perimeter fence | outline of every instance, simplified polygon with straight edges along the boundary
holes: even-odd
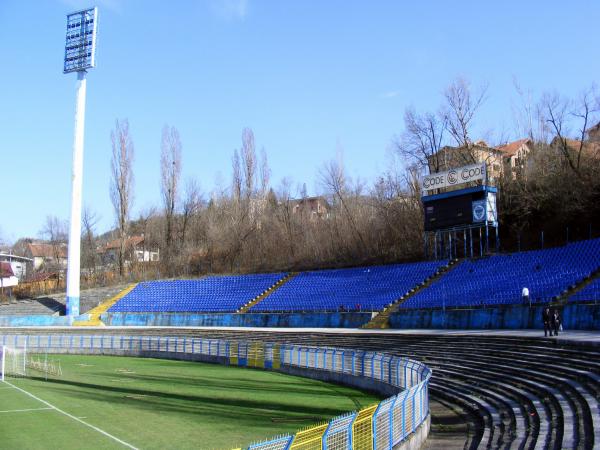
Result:
[[[429,416],[429,400],[428,389],[431,370],[423,364],[416,361],[379,352],[368,352],[359,350],[304,346],[253,341],[160,336],[84,335],[60,334],[41,334],[37,335],[0,335],[0,344],[16,348],[27,347],[30,352],[110,354],[141,356],[148,355],[167,354],[171,357],[186,356],[190,359],[205,359],[226,364],[272,370],[301,369],[306,376],[320,372],[327,372],[347,377],[370,379],[398,389],[399,393],[369,407],[334,418],[328,422],[299,431],[293,435],[285,435],[250,445],[247,450],[381,450],[397,448],[425,423]]]

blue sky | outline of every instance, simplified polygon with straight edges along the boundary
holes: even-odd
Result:
[[[216,180],[229,183],[232,151],[240,146],[242,128],[253,128],[258,148],[266,148],[274,187],[285,177],[291,177],[295,183],[306,182],[310,194],[318,191],[317,170],[341,148],[349,175],[370,181],[387,166],[387,152],[393,137],[402,131],[403,110],[411,104],[421,111],[438,109],[444,87],[459,75],[468,78],[474,86],[489,84],[488,98],[474,127],[480,137],[493,128],[497,133],[513,130],[514,79],[537,95],[551,89],[573,97],[599,79],[600,61],[597,55],[599,41],[600,3],[592,1],[428,1],[318,1],[230,0],[180,1],[99,0],[99,33],[97,65],[88,75],[84,169],[84,202],[101,217],[97,232],[110,230],[115,219],[109,197],[110,133],[116,119],[128,118],[135,147],[135,217],[140,209],[159,204],[159,168],[161,128],[167,123],[179,129],[183,145],[183,178],[196,177],[205,193],[212,191]],[[0,214],[0,240],[11,242],[21,237],[38,235],[47,215],[69,217],[75,74],[62,75],[66,13],[94,5],[80,0],[0,1],[1,171],[5,196]]]

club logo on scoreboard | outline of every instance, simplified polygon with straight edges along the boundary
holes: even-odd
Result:
[[[486,216],[486,207],[485,200],[478,200],[472,202],[472,208],[473,222],[482,222],[485,220]]]
[[[458,180],[457,173],[455,170],[450,170],[452,171],[449,171],[447,178],[448,183],[452,185],[456,184]]]

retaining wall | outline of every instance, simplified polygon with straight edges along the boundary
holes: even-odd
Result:
[[[19,327],[42,326],[66,326],[70,325],[69,318],[66,316],[40,315],[4,315],[0,317],[0,326],[5,327]]]
[[[512,305],[500,307],[485,307],[470,309],[435,309],[401,310],[390,315],[390,327],[400,329],[543,329],[542,311],[545,306],[539,305],[530,307],[526,305]],[[571,303],[560,307],[563,326],[564,330],[600,330],[600,304]]]
[[[373,315],[369,312],[355,313],[312,313],[266,313],[262,314],[254,313],[235,314],[179,313],[106,313],[101,315],[101,319],[106,325],[117,326],[213,326],[246,327],[327,328],[358,328],[369,321]]]

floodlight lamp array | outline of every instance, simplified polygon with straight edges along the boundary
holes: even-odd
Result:
[[[97,7],[80,11],[67,15],[67,25],[64,64],[64,73],[77,72],[84,71],[95,66],[95,54],[97,31]]]

